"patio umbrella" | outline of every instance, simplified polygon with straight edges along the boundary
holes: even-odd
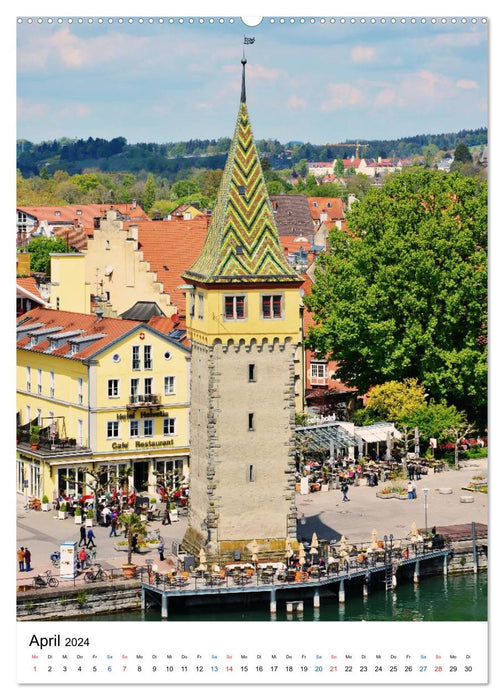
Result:
[[[313,563],[314,555],[319,553],[318,552],[318,545],[319,545],[317,536],[315,532],[314,532],[312,536],[312,538],[310,548],[310,554],[312,554],[312,565]]]
[[[346,539],[344,535],[342,535],[340,541],[340,556],[344,556],[346,553]]]
[[[305,559],[305,554],[304,547],[301,543],[299,553],[299,565],[302,567],[304,564],[306,560]]]
[[[378,534],[376,529],[374,527],[371,534],[372,538],[371,545],[371,549],[377,549],[378,545],[377,544],[378,538]]]
[[[412,523],[411,534],[411,541],[414,542],[417,540],[418,536],[418,529],[415,521]]]

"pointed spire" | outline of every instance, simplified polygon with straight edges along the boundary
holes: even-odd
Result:
[[[245,66],[247,62],[247,61],[244,55],[241,61],[242,65],[242,74],[241,95],[241,103],[246,103],[246,98],[245,77]]]
[[[252,132],[246,103],[245,86],[245,67],[246,61],[245,56],[241,61],[243,66],[241,100],[236,126],[204,245],[199,257],[183,276],[186,280],[209,284],[247,283],[300,284],[303,280],[289,265],[282,251],[280,240]]]

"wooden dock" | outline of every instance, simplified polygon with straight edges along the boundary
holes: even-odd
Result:
[[[406,557],[389,556],[377,563],[361,564],[356,561],[320,576],[310,576],[304,581],[289,581],[274,579],[262,580],[259,573],[255,574],[246,582],[235,582],[230,575],[222,579],[217,577],[208,582],[199,577],[193,576],[184,581],[180,576],[171,582],[165,577],[150,573],[148,581],[141,584],[142,608],[146,609],[148,603],[152,602],[160,606],[162,618],[168,619],[169,601],[176,599],[199,599],[202,603],[207,596],[258,596],[269,594],[270,610],[272,614],[276,613],[277,598],[290,591],[294,596],[311,591],[313,595],[313,607],[320,608],[320,589],[338,586],[339,602],[343,603],[345,599],[345,583],[354,580],[362,580],[364,597],[368,595],[368,585],[373,577],[382,573],[385,588],[394,588],[397,584],[396,573],[406,567],[413,569],[412,576],[414,582],[419,583],[421,564],[432,560],[441,559],[443,563],[443,573],[447,575],[449,557],[452,553],[452,547],[444,547],[440,549],[425,549],[415,555],[413,551]]]

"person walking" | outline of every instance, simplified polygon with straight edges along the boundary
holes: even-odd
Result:
[[[345,481],[341,486],[341,490],[343,495],[343,501],[349,501],[349,499],[347,495],[348,491],[348,485]]]
[[[114,507],[114,509],[112,510],[110,523],[111,527],[109,534],[109,537],[113,537],[111,536],[118,537],[117,532],[118,516],[117,512]]]
[[[411,481],[409,481],[407,487],[407,495],[410,500],[414,498],[414,489],[413,485]]]
[[[161,538],[160,544],[158,546],[159,557],[160,561],[165,561],[164,550],[165,544],[164,546],[164,542]]]
[[[85,546],[86,544],[86,530],[85,525],[81,525],[80,530],[80,539],[78,543],[78,547],[82,546],[81,545]]]
[[[19,571],[24,571],[25,569],[25,559],[24,557],[25,551],[24,547],[21,547],[17,552],[17,557],[19,569]]]
[[[27,547],[24,552],[24,556],[25,570],[27,572],[31,570],[31,553]]]
[[[95,536],[93,531],[91,527],[90,526],[87,532],[87,545],[85,545],[89,548],[94,547],[96,547],[95,541],[94,540]]]
[[[135,534],[133,534],[131,542],[132,544],[132,551],[136,553],[138,552],[137,548],[138,540],[138,536]]]

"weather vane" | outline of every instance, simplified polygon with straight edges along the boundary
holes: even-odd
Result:
[[[254,43],[255,41],[255,37],[246,37],[244,34],[244,39],[243,44],[246,45],[250,45]],[[243,47],[243,58],[245,58],[245,50]]]

